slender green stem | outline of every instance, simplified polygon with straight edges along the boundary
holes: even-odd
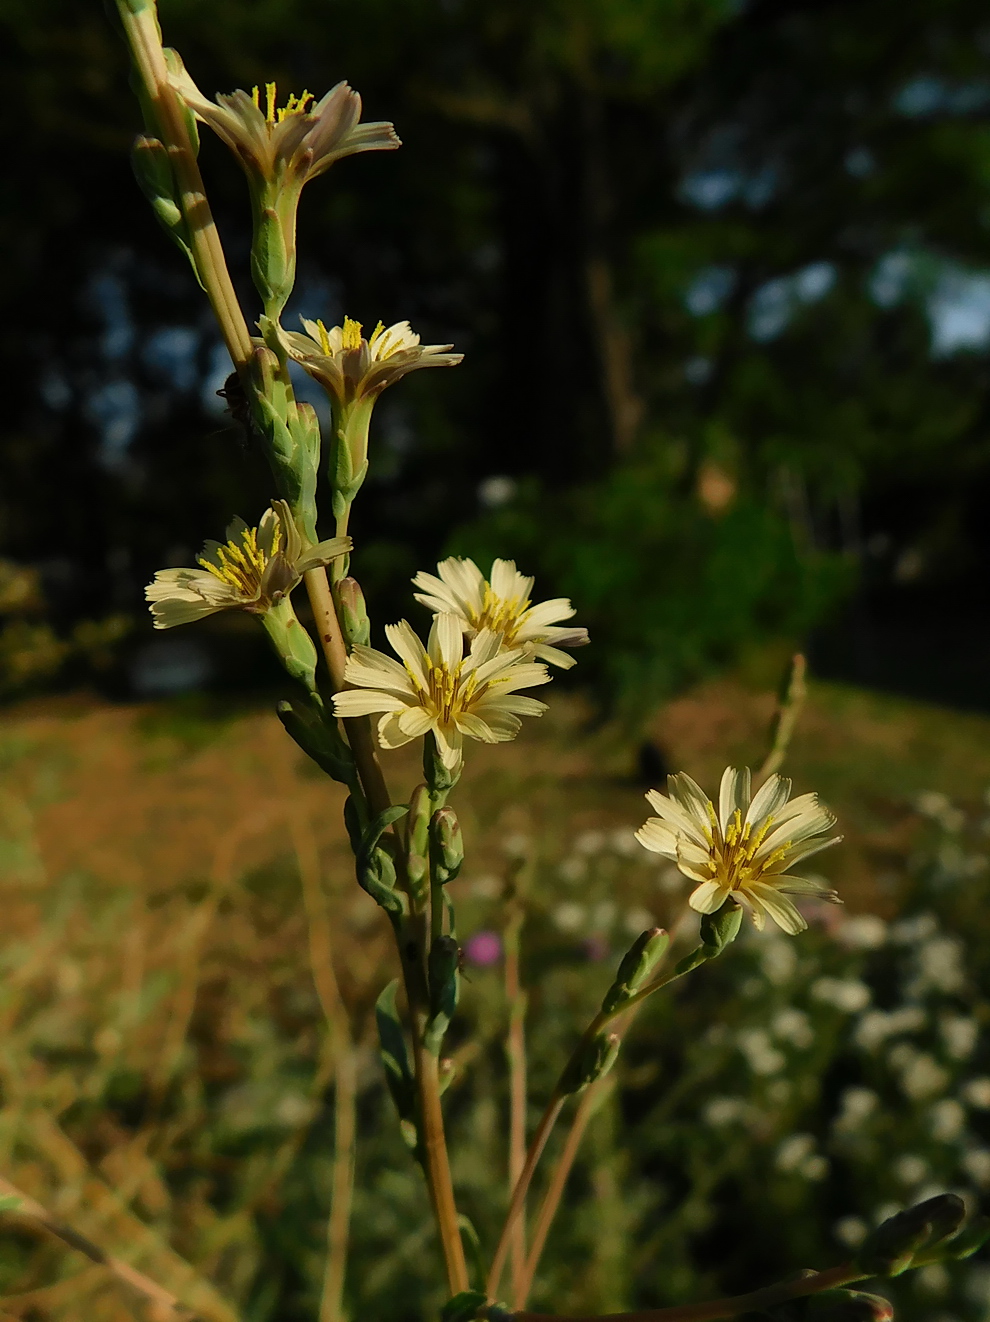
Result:
[[[509,1207],[486,1284],[486,1294],[491,1299],[496,1298],[511,1244],[514,1224],[523,1211],[529,1186],[541,1156],[567,1098],[566,1094],[561,1093],[558,1085],[547,1104],[529,1148],[523,1169],[515,1185]]]
[[[779,770],[786,757],[796,724],[806,699],[806,658],[799,653],[793,657],[791,674],[786,694],[779,709],[772,746],[756,775],[757,782],[762,782]]]
[[[503,934],[504,952],[504,982],[509,1021],[506,1042],[506,1053],[509,1070],[509,1113],[508,1173],[510,1196],[524,1168],[526,1153],[527,1066],[525,1030],[526,995],[521,986],[520,969],[521,932],[524,920],[524,908],[518,896],[513,893],[510,898],[509,913]],[[510,1271],[514,1307],[522,1307],[525,1302],[524,1274],[526,1265],[526,1221],[525,1202],[513,1228],[510,1246]]]
[[[137,72],[141,80],[161,138],[169,154],[180,190],[182,209],[197,270],[215,314],[232,360],[238,371],[246,369],[252,350],[250,333],[234,290],[193,147],[190,141],[178,95],[170,82],[154,7],[150,4],[135,13],[124,0],[118,0],[118,9]]]
[[[521,1274],[514,1304],[515,1308],[523,1308],[530,1292],[550,1229],[558,1211],[565,1187],[589,1122],[601,1102],[602,1094],[614,1087],[614,1078],[606,1077],[596,1081],[585,1092],[573,1117],[564,1146],[553,1171],[551,1179],[536,1219],[530,1250]]]
[[[818,1273],[807,1273],[794,1280],[781,1282],[747,1294],[697,1304],[681,1305],[663,1309],[635,1311],[594,1316],[544,1314],[527,1311],[518,1311],[511,1315],[516,1322],[712,1322],[750,1312],[762,1311],[788,1301],[844,1286],[865,1278],[850,1263]]]

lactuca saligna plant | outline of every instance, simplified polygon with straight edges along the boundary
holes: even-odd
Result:
[[[370,332],[346,316],[339,327],[306,320],[300,330],[282,325],[296,270],[296,216],[304,186],[348,155],[400,146],[391,123],[361,123],[361,97],[343,82],[318,99],[307,91],[281,99],[274,84],[207,98],[175,52],[163,47],[153,0],[117,0],[146,122],[133,150],[136,175],[160,222],[187,257],[216,315],[236,375],[227,392],[271,464],[272,502],[254,525],[235,520],[223,542],[208,542],[196,567],[163,568],[146,590],[156,628],[172,628],[222,610],[256,615],[299,692],[278,711],[288,733],[325,773],[348,789],[344,812],[359,883],[384,910],[394,931],[399,978],[381,991],[377,1007],[383,1067],[404,1135],[426,1181],[446,1272],[446,1322],[483,1318],[539,1319],[525,1308],[544,1244],[593,1103],[644,1000],[720,956],[736,937],[745,913],[795,936],[807,925],[792,896],[838,901],[828,886],[791,870],[835,841],[833,816],[811,793],[791,798],[791,782],[778,774],[801,695],[799,667],[756,792],[748,770],[727,769],[715,802],[684,773],[647,795],[655,813],[637,833],[642,845],[669,858],[694,884],[688,903],[701,917],[698,944],[674,959],[666,931],[644,930],[625,954],[594,1018],[576,1038],[527,1146],[524,1074],[518,1071],[525,1041],[518,973],[518,912],[513,920],[513,1019],[506,1032],[512,1069],[508,1202],[501,1235],[489,1249],[485,1280],[469,1267],[464,1238],[478,1244],[459,1206],[451,1175],[441,1094],[449,1075],[442,1047],[459,998],[459,954],[450,886],[463,866],[464,842],[450,799],[472,744],[511,741],[546,705],[523,690],[542,689],[588,638],[567,600],[534,601],[534,582],[508,561],[496,560],[487,574],[470,560],[448,559],[415,577],[416,600],[435,614],[425,643],[407,621],[385,626],[392,655],[371,646],[371,625],[356,573],[361,555],[348,536],[350,510],[368,471],[370,427],[378,396],[414,370],[458,365],[452,345],[423,345],[406,321]],[[946,1194],[888,1220],[851,1262],[729,1299],[617,1316],[668,1322],[749,1316],[876,1318],[890,1317],[888,1302],[849,1285],[976,1249],[986,1233],[981,1225],[960,1232],[963,1204]],[[250,269],[262,309],[252,327],[237,299],[198,165],[198,126],[213,130],[230,149],[246,175],[252,218]],[[389,790],[378,753],[416,740],[423,744],[423,781],[396,801]],[[533,1178],[554,1126],[577,1097],[567,1142],[533,1221],[526,1214]],[[295,397],[289,363],[299,364],[327,393],[332,417],[326,452],[316,412]],[[27,1203],[22,1210],[95,1261],[117,1261]],[[328,1271],[320,1322],[344,1317],[343,1272]],[[120,1280],[176,1314],[182,1304],[129,1267]],[[301,584],[309,600],[312,628],[297,614],[291,598]],[[334,535],[320,540],[321,513]]]

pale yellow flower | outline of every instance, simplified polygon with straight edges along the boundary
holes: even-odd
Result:
[[[345,680],[354,687],[335,694],[334,713],[344,718],[383,713],[377,732],[384,748],[395,748],[432,731],[443,763],[451,772],[461,767],[464,736],[488,743],[509,741],[520,731],[522,715],[541,716],[547,705],[515,691],[547,683],[551,677],[545,667],[528,659],[523,649],[501,650],[502,637],[486,628],[472,639],[466,656],[461,623],[455,615],[441,614],[435,618],[426,648],[406,621],[385,627],[387,636],[401,663],[370,647],[354,646],[345,670]]]
[[[361,324],[345,316],[343,325],[328,329],[322,321],[301,320],[307,334],[283,331],[280,338],[292,357],[330,393],[340,408],[345,409],[364,400],[371,402],[387,387],[408,373],[425,367],[452,366],[462,362],[463,354],[448,352],[453,345],[423,345],[406,320],[386,328],[380,322],[369,338],[363,338]]]
[[[173,86],[196,117],[209,125],[232,150],[248,174],[263,182],[275,182],[289,186],[305,183],[323,173],[336,160],[357,152],[394,149],[401,145],[391,122],[360,123],[361,97],[345,82],[340,82],[319,101],[309,92],[289,96],[285,106],[278,108],[276,84],[267,84],[263,97],[256,86],[251,94],[239,89],[212,100],[203,94],[180,62],[173,55],[171,77]]]
[[[159,570],[145,591],[158,630],[198,620],[223,610],[238,609],[262,615],[285,599],[308,569],[324,565],[351,549],[351,540],[344,536],[307,546],[299,534],[287,504],[276,500],[253,529],[237,518],[228,526],[226,543],[208,541],[198,559],[200,569],[178,568]]]
[[[840,902],[835,891],[818,881],[793,875],[789,868],[817,852],[839,842],[841,837],[822,838],[835,824],[836,818],[811,792],[790,800],[791,780],[772,774],[753,797],[750,770],[727,768],[721,780],[718,810],[692,778],[684,773],[668,776],[668,796],[651,790],[646,797],[658,814],[635,833],[643,846],[674,861],[683,874],[698,883],[688,903],[700,913],[715,913],[730,896],[750,907],[755,925],[762,930],[768,914],[783,931],[793,935],[808,926],[789,895],[809,895],[835,903]]]
[[[560,621],[570,619],[575,613],[569,599],[557,598],[533,605],[530,599],[535,579],[519,573],[513,561],[495,559],[488,581],[473,560],[451,557],[437,564],[437,576],[420,571],[413,579],[413,585],[423,590],[414,596],[417,601],[437,613],[449,612],[459,620],[462,630],[470,637],[485,629],[502,634],[504,647],[509,649],[521,647],[530,655],[566,669],[574,665],[576,660],[559,648],[581,646],[589,642],[587,629],[558,627]]]

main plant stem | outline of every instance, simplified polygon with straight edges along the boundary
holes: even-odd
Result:
[[[181,205],[197,270],[206,291],[233,363],[239,372],[245,369],[252,352],[250,333],[234,290],[217,230],[206,196],[202,178],[185,123],[178,96],[170,82],[154,8],[150,3],[136,12],[123,0],[118,0],[118,9],[137,72],[143,84],[161,139],[167,150],[181,192]]]
[[[414,1062],[426,1178],[442,1247],[451,1294],[468,1289],[467,1266],[459,1228],[442,1113],[437,1060],[422,1042],[420,978],[405,976],[414,1040]],[[322,568],[306,572],[305,582],[334,690],[343,690],[347,651],[326,573]],[[391,799],[375,748],[371,726],[367,718],[352,718],[343,722],[372,815],[376,815],[391,806]]]

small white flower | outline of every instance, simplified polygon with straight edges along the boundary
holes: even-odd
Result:
[[[969,1105],[975,1109],[985,1110],[990,1109],[990,1078],[978,1077],[968,1081],[962,1088],[962,1096]]]
[[[907,918],[901,919],[891,925],[889,933],[892,941],[896,944],[910,945],[922,941],[935,934],[938,929],[938,921],[932,913],[923,913]]]
[[[627,827],[622,827],[614,829],[610,836],[610,846],[613,851],[623,857],[634,857],[638,852],[638,844],[634,831]]]
[[[915,1186],[920,1184],[931,1175],[928,1165],[922,1158],[915,1154],[905,1154],[895,1160],[891,1169],[896,1179],[908,1186]]]
[[[465,656],[462,631],[456,618],[446,614],[436,616],[426,648],[406,621],[386,627],[386,635],[403,664],[374,649],[360,645],[354,646],[345,669],[345,681],[354,686],[334,695],[334,715],[346,718],[384,712],[377,727],[382,747],[394,749],[430,732],[435,736],[441,760],[450,772],[462,765],[464,736],[490,744],[514,739],[521,727],[520,715],[542,716],[546,705],[515,690],[548,683],[550,677],[545,667],[528,660],[522,649],[501,652],[501,636],[486,629],[474,637]]]
[[[587,859],[580,855],[573,855],[562,860],[557,869],[558,875],[567,883],[573,885],[583,880],[587,873]]]
[[[905,1006],[893,1011],[871,1010],[864,1014],[857,1025],[855,1032],[855,1040],[858,1045],[868,1051],[875,1051],[887,1038],[908,1032],[916,1031],[925,1025],[925,1015],[923,1010],[916,1006]]]
[[[978,1024],[973,1018],[961,1016],[947,1015],[942,1017],[939,1027],[948,1053],[954,1059],[963,1060],[972,1055],[976,1047],[978,1035]]]
[[[852,979],[841,979],[824,976],[813,982],[810,990],[812,997],[847,1013],[856,1013],[865,1009],[870,1003],[872,995],[869,987],[863,982]]]
[[[307,570],[326,564],[351,549],[350,538],[340,537],[308,547],[301,538],[286,502],[278,500],[265,512],[256,528],[250,528],[238,518],[228,526],[226,543],[208,541],[198,559],[201,569],[175,568],[159,570],[145,591],[157,629],[165,629],[200,619],[223,610],[236,609],[263,615],[287,597]]]
[[[945,1098],[934,1104],[929,1111],[929,1127],[933,1137],[941,1142],[951,1142],[960,1136],[965,1128],[966,1118],[964,1109],[955,1099]]]
[[[805,1013],[797,1009],[788,1007],[782,1010],[775,1016],[771,1023],[772,1032],[778,1040],[788,1042],[799,1049],[805,1049],[811,1046],[814,1040],[814,1035],[810,1019]]]
[[[561,931],[567,933],[575,933],[583,929],[586,923],[586,912],[583,906],[576,903],[566,902],[557,906],[552,912],[551,916],[555,926]]]
[[[860,1217],[849,1216],[840,1219],[833,1227],[833,1233],[838,1241],[847,1247],[854,1249],[859,1247],[866,1238],[869,1232],[869,1227]]]
[[[472,637],[478,631],[489,629],[502,634],[506,648],[524,647],[539,659],[566,669],[574,665],[576,660],[559,648],[580,646],[589,642],[587,630],[579,627],[560,627],[560,622],[571,618],[575,612],[568,599],[558,598],[534,605],[530,602],[535,579],[519,573],[513,561],[495,559],[487,581],[473,560],[451,557],[437,564],[437,576],[422,572],[417,573],[412,583],[422,591],[415,594],[416,600],[436,613],[449,612],[458,618],[465,633]]]
[[[836,930],[836,940],[848,949],[857,950],[868,950],[880,948],[885,943],[887,936],[887,924],[878,916],[865,914],[848,917]]]
[[[735,1124],[746,1119],[750,1110],[749,1104],[743,1098],[729,1097],[715,1097],[706,1103],[702,1111],[702,1117],[706,1123],[714,1127],[719,1127]]]
[[[775,1157],[775,1163],[778,1168],[784,1171],[796,1171],[802,1163],[815,1149],[815,1137],[808,1133],[799,1133],[786,1137],[778,1148]]]
[[[772,1046],[769,1034],[763,1029],[754,1028],[740,1031],[736,1037],[737,1046],[745,1057],[752,1072],[760,1076],[768,1076],[779,1072],[784,1069],[787,1063],[783,1054]]]
[[[979,1148],[972,1148],[963,1155],[960,1164],[965,1172],[979,1188],[990,1188],[990,1150]]]
[[[840,1110],[833,1124],[833,1128],[837,1134],[852,1135],[858,1132],[879,1107],[880,1099],[877,1093],[870,1089],[859,1087],[849,1087],[843,1093],[840,1100]]]
[[[951,1278],[943,1263],[931,1263],[917,1271],[917,1280],[920,1287],[925,1293],[936,1296],[946,1294],[951,1284]]]
[[[604,832],[597,830],[591,830],[579,833],[572,844],[574,848],[579,854],[592,855],[599,853],[605,848],[606,840]]]
[[[945,1089],[949,1081],[949,1075],[930,1054],[918,1051],[907,1043],[901,1043],[890,1050],[890,1062],[900,1075],[901,1088],[908,1097],[916,1101],[934,1096]]]
[[[960,940],[950,936],[939,936],[924,941],[917,948],[915,954],[917,975],[910,988],[914,994],[927,990],[951,993],[961,990],[965,983],[964,952]]]
[[[590,924],[593,931],[604,932],[609,930],[615,922],[617,907],[614,901],[604,900],[594,906],[590,914]]]
[[[765,976],[772,984],[779,986],[788,983],[797,971],[798,955],[793,945],[774,936],[769,936],[760,953],[760,965]]]
[[[718,811],[692,778],[683,773],[668,777],[668,796],[650,790],[646,797],[658,814],[636,832],[643,846],[676,862],[681,871],[697,883],[688,903],[699,913],[714,913],[732,896],[749,906],[756,926],[762,929],[768,914],[783,931],[793,935],[808,927],[789,895],[808,895],[838,903],[837,894],[820,882],[793,875],[788,869],[809,856],[839,841],[840,837],[820,838],[835,825],[835,817],[810,793],[790,801],[791,780],[773,774],[753,797],[749,769],[727,768],[721,779]]]
[[[622,926],[625,932],[634,937],[654,926],[654,915],[644,908],[638,907],[627,910],[624,914],[622,920]]]

